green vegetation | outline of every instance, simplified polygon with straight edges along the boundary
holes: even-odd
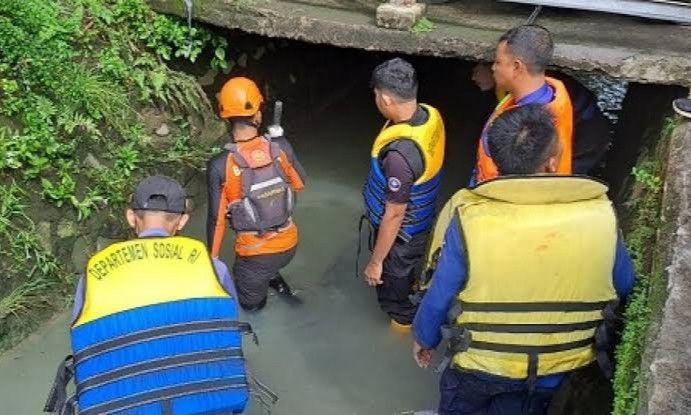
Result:
[[[641,362],[651,320],[661,308],[664,296],[664,283],[661,268],[657,262],[657,231],[661,223],[662,186],[664,179],[666,155],[668,143],[675,124],[673,119],[668,118],[655,149],[642,156],[632,172],[635,182],[626,205],[627,211],[632,213],[624,222],[624,231],[626,235],[626,243],[632,258],[637,277],[636,285],[625,310],[625,324],[621,341],[616,350],[616,370],[614,378],[615,399],[612,414],[617,415],[633,415],[637,413],[642,377]]]
[[[200,167],[213,149],[194,148],[190,139],[191,129],[183,120],[187,114],[210,111],[210,105],[199,85],[189,76],[170,69],[165,62],[177,58],[195,62],[203,53],[211,58],[211,67],[221,70],[228,69],[226,40],[202,28],[188,26],[184,21],[154,13],[143,0],[2,0],[0,6],[0,162],[0,351],[32,327],[36,310],[63,304],[67,285],[72,283],[65,270],[40,242],[28,211],[40,212],[33,217],[46,215],[54,208],[61,208],[60,216],[86,221],[98,210],[120,208],[137,173],[164,162]],[[151,152],[151,139],[142,123],[141,110],[147,107],[165,111],[175,124],[175,146]],[[85,166],[84,160],[88,154],[98,160],[98,165]],[[32,206],[31,202],[43,198],[43,206]]]
[[[412,33],[419,34],[431,32],[435,27],[434,23],[425,17],[420,17],[416,22],[410,30]]]

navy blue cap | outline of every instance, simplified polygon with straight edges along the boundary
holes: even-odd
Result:
[[[161,175],[155,175],[143,179],[138,185],[133,195],[130,207],[135,210],[160,211],[174,213],[186,213],[186,193],[183,187],[175,180],[169,177]]]

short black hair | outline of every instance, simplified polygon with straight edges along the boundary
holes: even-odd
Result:
[[[528,70],[531,74],[536,74],[545,71],[547,67],[551,62],[553,57],[554,47],[553,41],[550,32],[544,27],[537,25],[523,25],[511,29],[501,36],[499,43],[505,42],[510,52],[511,53],[525,63]]]
[[[505,112],[493,121],[487,132],[489,152],[501,175],[519,174],[523,175],[537,173],[540,167],[550,155],[556,140],[556,130],[553,116],[544,106],[536,104],[530,104],[511,109]]]
[[[400,58],[393,58],[377,66],[373,71],[371,79],[370,86],[374,88],[388,91],[405,101],[416,99],[418,90],[418,84],[416,72],[413,66],[408,62]]]

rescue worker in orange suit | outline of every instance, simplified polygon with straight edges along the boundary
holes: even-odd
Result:
[[[524,25],[508,30],[499,40],[492,68],[496,87],[509,93],[499,103],[483,128],[478,147],[476,168],[470,181],[472,185],[497,177],[498,173],[487,143],[487,131],[494,119],[507,110],[521,105],[534,104],[545,105],[554,116],[558,138],[563,150],[557,168],[557,174],[572,174],[572,162],[573,110],[571,100],[563,83],[557,79],[546,76],[545,71],[552,59],[554,47],[551,35],[547,29],[536,25]]]
[[[415,71],[411,64],[397,57],[383,63],[374,70],[371,81],[377,108],[388,121],[376,139],[371,152],[370,169],[363,191],[366,210],[365,217],[370,223],[376,236],[370,260],[364,270],[365,281],[376,289],[380,308],[390,316],[392,328],[408,331],[417,308],[408,297],[413,293],[414,277],[423,257],[428,235],[434,220],[444,158],[445,140],[444,124],[438,110],[431,106],[417,103],[418,84]]]
[[[443,233],[443,241],[430,286],[423,298],[413,324],[413,357],[421,367],[428,367],[435,349],[443,339],[448,341],[447,357],[451,364],[441,375],[439,415],[544,415],[555,391],[570,373],[597,360],[606,377],[612,376],[612,367],[607,354],[613,334],[614,310],[632,291],[635,279],[632,260],[617,229],[616,217],[604,183],[585,177],[555,175],[561,151],[551,115],[542,105],[532,104],[505,111],[489,129],[489,144],[502,176],[469,189],[462,189],[450,199],[452,213],[444,226],[435,226],[435,232]]]
[[[572,102],[574,126],[573,137],[573,152],[572,169],[574,174],[592,174],[598,166],[609,148],[611,141],[610,123],[599,108],[596,95],[574,78],[563,73],[547,71],[547,75],[557,79],[563,82]],[[494,79],[491,65],[486,63],[478,63],[472,69],[472,79],[483,93],[483,101],[487,103],[490,113],[507,94],[504,90],[497,88]]]
[[[232,141],[224,146],[224,151],[212,158],[207,165],[208,203],[207,232],[208,245],[213,258],[219,256],[226,228],[231,227],[235,232],[235,260],[233,268],[239,303],[245,310],[258,311],[266,305],[269,286],[287,297],[295,294],[278,271],[289,264],[295,254],[298,241],[298,229],[292,217],[296,193],[304,188],[306,176],[280,126],[269,126],[267,135],[260,135],[259,130],[262,120],[262,109],[264,99],[256,84],[252,80],[242,77],[235,77],[226,82],[219,94],[219,116],[231,122]]]

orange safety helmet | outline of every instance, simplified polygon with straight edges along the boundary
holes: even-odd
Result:
[[[259,111],[264,99],[257,85],[250,79],[243,77],[235,77],[227,81],[222,87],[218,97],[219,105],[219,116],[223,118],[252,116]]]

